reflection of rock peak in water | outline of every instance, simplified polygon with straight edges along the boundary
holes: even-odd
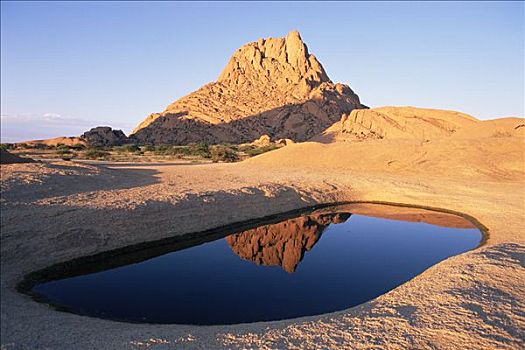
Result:
[[[314,214],[300,217],[280,222],[276,224],[262,226],[254,229],[231,235],[225,238],[234,253],[243,259],[252,261],[259,265],[274,266],[282,266],[285,271],[290,272],[294,272],[297,266],[302,259],[305,251],[308,251],[316,244],[325,228],[331,223],[341,223],[345,221],[350,217],[351,213],[336,213],[334,214]]]

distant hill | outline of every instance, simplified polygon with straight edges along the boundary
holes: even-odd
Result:
[[[65,137],[58,137],[49,139],[45,139],[31,140],[20,142],[18,143],[23,143],[34,146],[39,144],[47,146],[52,146],[63,145],[72,146],[80,144],[85,145],[86,141],[80,137],[67,137],[63,136]]]

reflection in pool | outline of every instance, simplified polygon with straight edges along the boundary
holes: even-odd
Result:
[[[171,252],[159,252],[149,255],[139,251],[126,258],[126,262],[105,257],[103,264],[82,268],[81,264],[69,270],[66,263],[60,273],[34,286],[31,292],[57,307],[81,314],[104,318],[134,322],[191,324],[227,324],[284,319],[343,310],[374,298],[407,281],[443,259],[476,248],[481,240],[481,232],[464,219],[456,216],[411,208],[349,206],[320,210],[279,222],[260,226],[205,243],[206,239],[183,241],[169,247]]]

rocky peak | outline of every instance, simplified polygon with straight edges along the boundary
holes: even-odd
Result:
[[[246,143],[265,135],[273,139],[289,139],[295,141],[307,140],[320,133],[339,119],[343,113],[349,113],[355,108],[367,108],[361,104],[358,96],[346,85],[332,83],[323,68],[314,55],[310,54],[298,31],[293,31],[283,38],[268,38],[249,43],[236,50],[216,82],[212,82],[170,104],[163,112],[151,114],[137,126],[130,137],[142,144],[185,144],[196,142],[218,143],[222,142],[237,143]]]
[[[311,89],[323,82],[331,82],[324,69],[314,55],[310,54],[298,31],[292,31],[284,38],[271,38],[263,39],[244,45],[235,52],[219,77],[218,82],[231,86],[242,85],[249,83],[267,85],[284,85],[288,86],[302,84]]]

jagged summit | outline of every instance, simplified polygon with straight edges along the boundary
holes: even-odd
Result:
[[[137,126],[131,136],[140,143],[151,144],[185,144],[193,142],[206,142],[211,143],[228,142],[233,143],[250,142],[265,134],[273,138],[291,139],[295,141],[304,141],[319,133],[339,119],[343,113],[349,113],[356,108],[363,108],[357,95],[346,85],[332,83],[325,71],[314,55],[310,54],[298,31],[293,31],[283,38],[266,38],[247,44],[235,51],[216,82],[210,83],[172,103],[161,113],[153,113]]]
[[[218,82],[230,85],[243,84],[244,77],[257,78],[256,83],[299,84],[304,80],[310,87],[314,87],[323,82],[331,82],[322,66],[315,56],[308,53],[307,47],[302,40],[298,31],[292,31],[284,38],[276,38],[260,39],[255,42],[247,44],[238,49],[233,55],[219,77]]]

